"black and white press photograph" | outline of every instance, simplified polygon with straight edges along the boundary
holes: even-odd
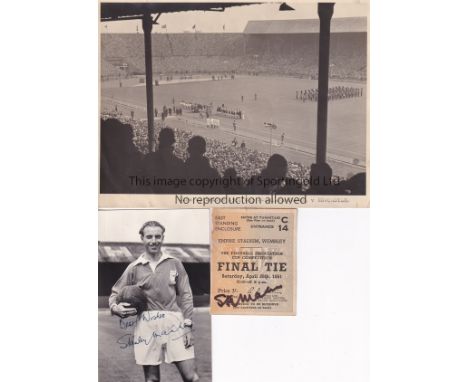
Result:
[[[204,209],[192,210],[99,210],[98,280],[99,328],[99,382],[196,382],[211,382],[211,317],[209,313],[210,274],[209,211]]]
[[[367,2],[345,3],[292,2],[288,3],[114,3],[100,2],[100,194],[168,194],[325,195],[368,196],[367,183],[369,165],[368,124],[368,26],[369,6]]]

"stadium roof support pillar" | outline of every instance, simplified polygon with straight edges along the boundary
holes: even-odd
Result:
[[[155,148],[154,119],[153,85],[152,72],[152,37],[151,35],[153,22],[150,12],[143,15],[142,21],[144,34],[145,54],[145,63],[146,85],[147,111],[148,137],[149,152],[154,152]]]
[[[320,21],[319,48],[318,92],[317,119],[316,163],[326,163],[327,138],[327,125],[328,103],[329,62],[330,48],[330,28],[334,7],[334,3],[318,3],[318,13]]]

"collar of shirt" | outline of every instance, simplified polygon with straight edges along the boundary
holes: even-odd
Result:
[[[148,258],[146,252],[144,252],[144,253],[140,255],[138,259],[136,260],[135,265],[142,264],[142,265],[149,264],[153,272],[154,272],[157,266],[162,262],[167,259],[174,259],[176,258],[172,256],[163,252],[160,258],[157,263],[151,262]]]

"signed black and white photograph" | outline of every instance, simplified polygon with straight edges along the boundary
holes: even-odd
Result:
[[[211,382],[211,317],[209,311],[210,276],[209,211],[204,209],[193,210],[99,210],[98,272],[99,330],[99,382],[181,382]]]
[[[368,146],[368,3],[319,3],[313,2],[285,3],[100,3],[100,194],[170,194],[325,195],[368,196],[366,184],[369,163]]]

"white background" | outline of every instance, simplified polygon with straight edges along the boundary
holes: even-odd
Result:
[[[368,228],[369,214],[367,210],[325,210],[301,209],[298,216],[298,264],[297,316],[291,317],[213,316],[213,381],[331,381],[364,382],[368,380]]]
[[[451,381],[468,381],[467,234],[467,133],[467,8],[464,2],[392,1],[373,1],[371,9],[371,209],[358,212],[354,210],[328,211],[328,218],[362,232],[370,224],[370,380],[378,382]],[[97,223],[98,25],[98,2],[31,1],[13,2],[2,3],[1,51],[2,136],[0,154],[2,173],[2,329],[2,380],[97,381],[97,270],[96,263]],[[339,370],[324,375],[331,367],[328,363],[305,365],[305,358],[293,359],[288,348],[280,349],[284,356],[268,365],[268,376],[308,381],[349,381],[352,377],[349,363],[343,376]],[[304,346],[310,364],[321,357],[311,339],[321,339],[328,329],[316,333],[311,319],[305,329],[305,341],[294,340],[294,346]],[[313,245],[315,223],[306,223],[305,214],[314,216],[315,210],[302,213],[298,223],[309,235],[299,238],[301,263],[311,265],[306,248]],[[318,281],[309,279],[301,268],[299,312],[313,311],[312,300],[320,297],[319,291],[303,288]],[[344,233],[327,225],[322,237],[342,243]],[[253,349],[248,341],[237,355],[237,363],[250,362],[244,355]],[[259,347],[254,355],[260,360],[266,347]],[[361,240],[362,256],[368,244]],[[219,366],[215,365],[215,376],[220,375]],[[222,351],[216,341],[215,352]]]

